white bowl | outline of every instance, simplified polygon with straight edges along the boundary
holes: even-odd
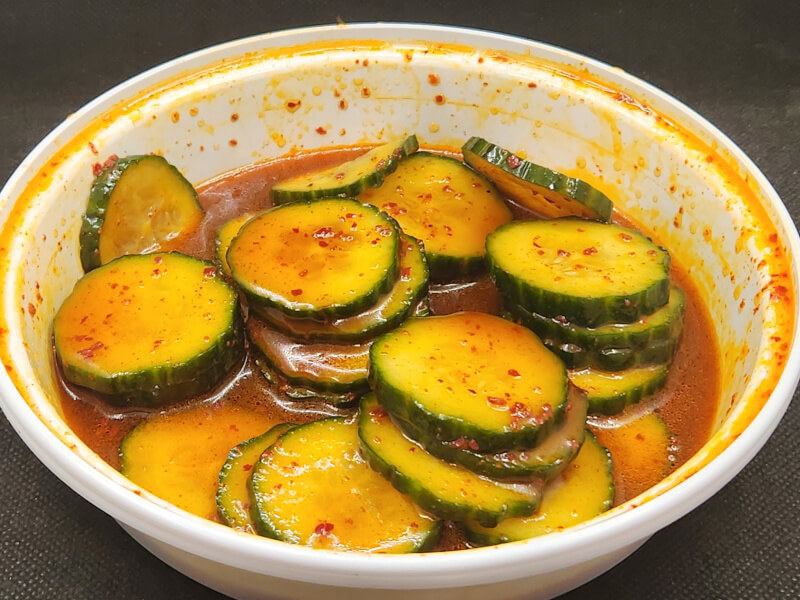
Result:
[[[8,371],[0,374],[1,405],[10,422],[40,459],[69,486],[110,515],[150,551],[198,581],[237,598],[343,596],[350,598],[403,597],[413,588],[417,598],[516,597],[547,598],[577,586],[616,564],[661,528],[693,509],[727,483],[762,446],[786,410],[800,372],[794,329],[800,240],[780,199],[751,161],[724,135],[691,110],[651,86],[616,69],[560,49],[512,37],[464,29],[416,25],[376,24],[312,28],[260,36],[218,46],[181,58],[127,81],[72,115],[33,150],[0,193],[4,279],[0,352]],[[587,177],[614,198],[619,207],[667,246],[677,261],[688,266],[713,317],[723,357],[721,398],[714,436],[691,460],[651,490],[581,527],[523,542],[459,552],[401,556],[347,554],[309,549],[246,535],[186,513],[134,486],[90,451],[62,421],[51,364],[50,325],[54,312],[81,274],[77,239],[94,161],[91,143],[101,156],[160,151],[195,183],[229,169],[296,150],[375,141],[413,130],[428,144],[457,147],[470,135],[481,135],[557,169]]]

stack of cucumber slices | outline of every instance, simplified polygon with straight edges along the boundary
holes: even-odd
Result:
[[[670,283],[670,254],[639,232],[617,225],[572,218],[517,222],[499,228],[487,237],[487,253],[491,274],[504,299],[510,316],[537,333],[548,347],[556,353],[570,369],[570,380],[588,392],[591,413],[616,414],[627,406],[660,389],[665,383],[669,364],[677,347],[682,327],[685,298],[680,289]]]
[[[57,313],[54,328],[56,356],[66,380],[102,393],[115,404],[161,407],[209,392],[243,359],[246,337],[266,378],[291,398],[308,398],[359,409],[355,417],[331,417],[300,425],[285,422],[232,448],[220,472],[216,501],[219,519],[230,527],[312,547],[380,552],[411,552],[434,548],[445,520],[460,523],[473,544],[510,542],[562,529],[608,510],[615,497],[610,454],[586,427],[587,413],[615,414],[663,386],[682,330],[685,296],[670,280],[670,254],[637,231],[610,223],[612,201],[587,183],[538,166],[478,137],[462,146],[463,160],[421,151],[414,135],[383,144],[342,165],[281,181],[272,188],[272,208],[235,217],[216,231],[216,265],[171,251],[204,219],[193,187],[163,158],[148,155],[119,159],[100,173],[93,187],[81,235],[81,259],[87,273]],[[470,278],[486,269],[504,299],[504,318],[479,311],[429,317],[428,284]],[[123,465],[148,464],[146,430],[140,425],[123,442]],[[505,198],[542,218],[515,221]],[[648,437],[668,449],[668,431],[657,428]]]

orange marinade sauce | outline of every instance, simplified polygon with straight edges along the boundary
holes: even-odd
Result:
[[[664,388],[646,403],[652,402],[674,437],[672,469],[677,468],[695,453],[709,438],[719,396],[719,352],[709,314],[686,270],[673,262],[671,277],[686,293],[686,311],[682,337]],[[242,213],[262,210],[270,206],[269,192],[274,183],[288,177],[325,168],[353,158],[363,152],[364,148],[349,148],[306,153],[246,167],[213,178],[198,187],[199,200],[206,213],[200,226],[179,250],[200,258],[214,260],[215,231],[225,222]],[[249,352],[243,364],[220,389],[229,384],[224,394],[214,391],[201,398],[196,398],[167,409],[172,411],[204,403],[210,412],[216,403],[236,403],[265,413],[276,421],[301,423],[336,414],[347,414],[349,409],[331,408],[322,403],[292,400],[266,381]],[[133,427],[154,412],[135,409],[121,409],[104,403],[101,397],[86,390],[70,386],[62,382],[61,404],[68,424],[81,439],[110,465],[119,469],[119,446],[122,439]],[[461,310],[479,310],[495,313],[500,311],[500,298],[489,277],[481,276],[465,285],[431,285],[431,310],[435,315]],[[637,473],[615,471],[616,505],[632,497],[626,490],[643,490],[658,482],[641,480]],[[448,526],[437,549],[452,550],[466,547],[456,527]],[[516,218],[525,218],[525,211],[512,205]],[[614,220],[630,227],[624,217],[617,214]]]

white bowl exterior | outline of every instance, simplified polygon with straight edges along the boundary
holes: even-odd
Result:
[[[58,397],[52,368],[49,328],[55,311],[82,273],[77,253],[80,221],[92,175],[90,165],[112,154],[160,152],[195,184],[230,169],[298,150],[377,141],[415,131],[425,144],[458,146],[471,135],[480,135],[553,168],[586,177],[613,198],[622,211],[655,235],[680,263],[688,265],[710,309],[724,355],[719,432],[753,407],[753,395],[776,355],[769,338],[781,325],[763,289],[770,275],[758,261],[770,252],[758,232],[764,229],[764,211],[791,256],[798,256],[798,236],[781,202],[758,170],[734,145],[700,117],[666,95],[620,71],[561,50],[520,39],[468,30],[422,26],[373,25],[317,28],[256,37],[202,51],[146,73],[109,92],[67,119],[30,154],[0,194],[0,220],[14,219],[15,202],[27,189],[37,189],[6,252],[10,268],[3,297],[16,381],[26,386],[22,396],[4,372],[0,381],[3,408],[14,427],[49,468],[93,503],[144,535],[206,559],[273,576],[332,585],[374,588],[429,588],[484,584],[556,571],[634,545],[706,499],[741,469],[768,437],[788,405],[800,371],[798,351],[792,343],[784,375],[752,424],[719,456],[692,477],[673,487],[707,459],[702,453],[658,488],[665,492],[632,511],[623,506],[601,521],[555,535],[506,546],[427,556],[366,556],[314,551],[244,535],[187,514],[137,488],[96,457],[63,423],[59,409],[47,400]],[[627,95],[621,95],[559,72],[558,64],[582,70]],[[761,208],[738,196],[743,188],[731,185],[731,174],[741,178]],[[269,49],[310,44],[303,52],[272,53]],[[43,172],[53,181],[46,187],[28,181]],[[664,118],[697,136],[692,140],[664,122]],[[793,261],[788,285],[797,289],[797,266]],[[336,40],[391,40],[379,42],[328,44]],[[429,42],[461,46],[435,51]],[[104,113],[116,116],[108,124],[96,119]]]

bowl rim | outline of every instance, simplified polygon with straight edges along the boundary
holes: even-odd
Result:
[[[65,452],[65,443],[34,413],[5,372],[0,373],[0,403],[11,425],[33,452],[58,478],[100,509],[146,535],[190,553],[230,566],[287,579],[338,586],[411,589],[460,586],[509,580],[568,567],[643,540],[698,506],[730,481],[760,449],[785,413],[800,376],[800,353],[795,322],[792,343],[784,369],[769,398],[742,433],[697,472],[639,507],[610,518],[543,537],[511,544],[454,552],[395,556],[321,551],[243,534],[130,492],[74,452]],[[462,27],[406,23],[358,23],[297,28],[247,37],[195,51],[144,71],[105,92],[76,111],[38,143],[16,169],[0,192],[0,204],[13,201],[12,191],[24,183],[31,164],[41,155],[48,155],[60,136],[112,100],[123,100],[151,84],[170,78],[167,73],[196,68],[192,64],[209,64],[221,57],[237,56],[254,44],[297,45],[296,38],[351,40],[362,39],[371,32],[384,35],[379,39],[442,42],[436,36],[483,48],[515,47],[515,51],[567,64],[581,64],[616,85],[641,92],[667,106],[682,118],[682,123],[710,135],[753,178],[777,216],[775,226],[783,229],[792,257],[800,256],[800,239],[786,207],[760,170],[724,133],[683,103],[648,83],[600,61],[558,47],[515,36]],[[792,276],[797,296],[798,264],[792,258]]]

